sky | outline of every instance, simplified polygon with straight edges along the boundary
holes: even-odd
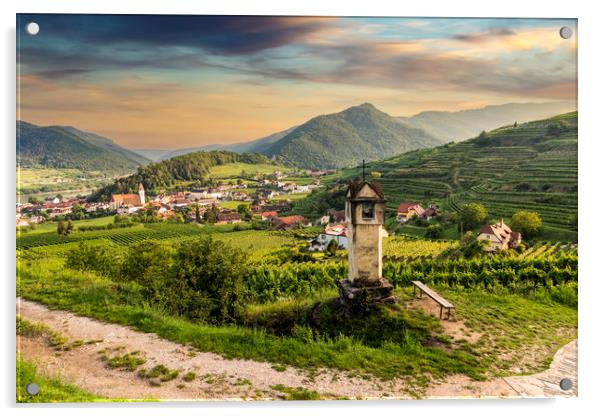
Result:
[[[577,48],[577,20],[538,19],[345,18],[326,17],[103,15],[20,14],[17,18],[18,118],[39,125],[69,125],[109,137],[127,148],[168,149],[249,141],[298,125],[318,115],[333,113],[367,102],[393,116],[409,116],[427,110],[455,111],[511,102],[571,101],[576,104]],[[36,36],[27,35],[25,28],[29,22],[38,22],[40,29]],[[575,34],[568,41],[558,35],[560,27],[569,26]]]

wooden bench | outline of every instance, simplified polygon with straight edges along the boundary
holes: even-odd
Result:
[[[416,288],[420,289],[420,296],[421,298],[423,293],[430,297],[430,298],[440,305],[440,319],[442,319],[443,308],[447,310],[447,319],[449,320],[451,316],[451,310],[454,309],[454,305],[442,297],[434,291],[419,281],[412,281],[414,288],[413,287],[414,298],[416,295]]]

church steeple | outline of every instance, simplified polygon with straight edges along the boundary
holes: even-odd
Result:
[[[140,183],[138,189],[138,193],[140,201],[140,204],[143,205],[145,204],[145,191],[144,187],[142,183]]]

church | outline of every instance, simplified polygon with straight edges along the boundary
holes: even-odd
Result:
[[[119,214],[123,214],[132,213],[137,211],[143,207],[145,203],[145,191],[144,187],[142,183],[140,183],[138,189],[138,194],[111,194],[111,200],[110,205],[111,209],[116,210]]]

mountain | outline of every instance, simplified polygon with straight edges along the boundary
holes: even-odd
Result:
[[[105,137],[92,133],[83,131],[70,126],[58,126],[58,127],[79,137],[87,142],[107,150],[121,155],[128,159],[133,161],[139,165],[143,165],[149,163],[150,159],[130,150],[124,148],[118,145],[111,140]]]
[[[482,131],[488,131],[500,126],[541,119],[574,110],[574,104],[569,102],[562,102],[558,103],[550,102],[548,103],[512,103],[501,105],[494,105],[481,108],[454,112],[436,111],[421,112],[411,117],[398,117],[397,119],[410,126],[422,129],[444,142],[464,140],[476,136]]]
[[[388,200],[387,210],[392,216],[400,202],[419,202],[425,205],[435,202],[447,211],[456,211],[464,204],[474,202],[484,204],[492,219],[509,218],[518,210],[536,210],[543,219],[546,234],[545,238],[564,241],[577,239],[577,136],[578,120],[576,111],[550,118],[519,124],[515,127],[511,124],[459,143],[450,143],[433,148],[417,150],[367,164],[367,172],[378,173],[376,181],[381,184]],[[312,217],[323,215],[324,201],[329,202],[331,207],[340,208],[344,202],[344,181],[361,176],[361,168],[356,167],[342,170],[333,178],[326,195],[319,192],[295,203],[295,212]]]
[[[379,110],[368,102],[359,106],[351,107],[339,113],[318,116],[301,125],[262,152],[285,164],[298,167],[321,169],[346,167],[356,165],[364,159],[369,160],[381,159],[389,155],[422,148],[435,146],[443,142],[419,128],[411,127]]]
[[[281,139],[296,128],[296,126],[280,132],[275,133],[265,137],[245,142],[224,145],[218,144],[212,144],[203,146],[180,149],[172,151],[165,151],[155,160],[164,160],[189,153],[201,151],[215,151],[220,150],[238,153],[263,153],[274,143]]]
[[[117,145],[109,139],[94,134],[81,131],[72,127],[51,126],[42,127],[23,121],[17,121],[17,155],[19,166],[26,167],[69,168],[79,169],[85,171],[101,171],[111,173],[125,173],[133,171],[139,166],[149,162],[149,160]]]
[[[112,184],[100,189],[91,196],[89,200],[108,200],[111,194],[118,193],[132,193],[138,189],[138,185],[142,183],[150,195],[157,190],[171,187],[181,181],[192,182],[190,181],[200,182],[208,176],[211,167],[233,163],[260,164],[275,164],[263,155],[245,153],[241,154],[223,151],[211,151],[209,152],[194,152],[164,160],[141,167],[133,174],[118,179]]]

